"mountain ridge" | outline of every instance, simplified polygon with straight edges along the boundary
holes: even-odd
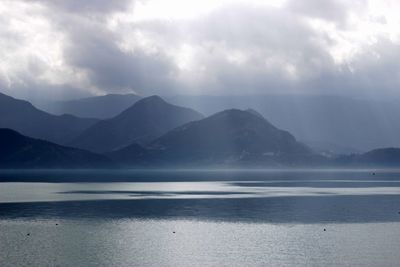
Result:
[[[170,104],[158,96],[150,96],[140,100],[118,115],[110,119],[100,121],[85,131],[73,141],[69,144],[73,146],[96,152],[107,152],[122,148],[132,143],[146,144],[165,133],[174,128],[189,121],[197,120],[203,118],[203,115],[191,109]]]
[[[85,118],[108,119],[113,117],[119,114],[141,99],[142,97],[138,95],[134,94],[106,94],[108,95],[89,97],[72,100],[64,101],[60,101],[48,103],[42,105],[44,110],[48,112],[56,115],[67,114],[71,114],[80,117]]]
[[[252,112],[235,109],[230,109],[215,114],[200,120],[187,123],[172,130],[151,142],[146,148],[146,152],[137,148],[132,149],[133,152],[140,151],[142,155],[128,154],[129,146],[123,149],[126,155],[122,155],[122,150],[114,152],[111,157],[124,161],[133,163],[138,162],[146,162],[146,158],[157,163],[199,163],[203,164],[245,163],[251,161],[272,163],[275,159],[284,160],[285,158],[290,159],[285,155],[305,155],[309,156],[313,154],[311,150],[306,146],[298,142],[291,134],[286,131],[281,130],[270,124],[267,120]]]
[[[113,162],[104,156],[79,149],[62,146],[48,141],[33,138],[25,136],[13,130],[4,128],[0,128],[0,168],[112,168],[116,166]]]
[[[60,144],[64,144],[98,121],[95,119],[82,119],[69,114],[59,115],[58,116],[50,114],[37,108],[28,101],[16,99],[10,96],[0,93],[0,128],[8,128],[13,129],[25,135],[35,138],[43,139]]]

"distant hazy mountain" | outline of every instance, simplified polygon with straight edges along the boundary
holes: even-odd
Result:
[[[188,123],[172,130],[154,141],[147,148],[147,152],[135,144],[133,148],[128,147],[116,152],[111,156],[123,162],[132,164],[144,162],[143,158],[147,158],[149,162],[173,164],[185,163],[194,164],[230,164],[241,163],[277,165],[283,163],[290,164],[292,160],[302,159],[307,160],[313,155],[309,148],[299,142],[288,132],[278,129],[254,111],[245,111],[231,109],[216,114],[201,120]]]
[[[140,100],[132,106],[120,114],[113,118],[101,121],[91,127],[84,132],[75,140],[70,144],[74,146],[97,152],[105,152],[119,149],[134,143],[145,144],[164,134],[168,131],[185,123],[203,118],[201,114],[191,109],[186,108],[173,105],[166,102],[158,96],[152,96]]]
[[[279,128],[286,129],[303,142],[310,141],[313,145],[317,143],[317,148],[326,149],[332,149],[336,152],[345,152],[349,151],[356,153],[360,151],[364,152],[381,147],[393,147],[400,146],[400,106],[396,100],[371,98],[367,99],[357,99],[349,97],[301,95],[250,95],[240,96],[230,95],[228,96],[170,96],[165,99],[170,102],[179,105],[184,103],[187,107],[193,108],[206,115],[210,115],[226,109],[235,108],[242,109],[253,108],[269,119],[269,121]],[[326,144],[338,144],[334,146]]]
[[[70,115],[55,116],[42,111],[34,107],[33,105],[26,101],[16,99],[0,93],[0,128],[8,128],[13,129],[25,135],[36,138],[44,139],[56,143],[63,144],[75,137],[90,126],[91,126],[98,121],[94,119],[83,119]]]
[[[60,101],[48,104],[43,106],[44,110],[51,113],[56,114],[70,114],[81,117],[90,118],[94,118],[103,119],[112,118],[131,106],[136,102],[142,98],[138,95],[132,94],[109,94],[109,95],[85,98],[81,99],[66,101]]]
[[[381,148],[377,149],[361,154],[355,154],[344,156],[337,157],[336,164],[342,166],[367,167],[400,167],[400,148]]]
[[[327,142],[319,142],[317,141],[315,142],[307,140],[308,141],[303,141],[304,143],[316,152],[329,157],[334,157],[340,155],[345,155],[349,154],[362,153],[359,149],[338,144]]]
[[[102,168],[113,167],[114,165],[111,161],[104,156],[78,149],[61,146],[53,143],[24,136],[13,130],[7,129],[0,129],[0,168]]]

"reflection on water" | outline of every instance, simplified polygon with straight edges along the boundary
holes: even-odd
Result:
[[[387,223],[353,224],[299,224],[287,225],[234,223],[174,220],[124,220],[60,220],[22,221],[0,221],[0,261],[2,266],[396,266],[400,260],[398,245],[400,238],[399,224]]]
[[[155,218],[258,222],[289,223],[297,222],[306,223],[333,222],[396,222],[400,220],[400,175],[395,171],[319,171],[194,171],[116,171],[114,176],[111,171],[4,171],[0,172],[0,178],[7,182],[0,183],[0,218],[140,218]],[[74,182],[65,182],[71,178]],[[187,181],[181,181],[185,176]]]
[[[252,171],[248,172],[212,171],[147,172],[135,171],[104,172],[92,171],[40,171],[28,172],[6,171],[0,173],[0,235],[0,266],[26,265],[95,266],[308,266],[385,266],[396,265],[400,260],[400,255],[397,251],[400,238],[400,174],[394,171],[381,171],[372,176],[371,171],[318,172],[314,171]]]
[[[68,183],[62,182],[2,182],[0,189],[0,203],[13,202],[73,201],[82,200],[127,199],[161,199],[172,198],[176,199],[191,198],[256,198],[279,197],[318,196],[348,196],[399,195],[400,181],[388,180],[314,180],[310,179],[302,180],[297,179],[281,181],[276,180],[258,181],[200,181],[182,182],[170,181],[160,182],[156,181],[140,182],[109,182],[105,183],[93,182],[72,182]]]
[[[396,222],[400,220],[400,180],[379,178],[375,180],[362,178],[364,173],[357,179],[345,180],[340,173],[335,181],[331,176],[319,180],[305,172],[301,178],[297,172],[294,179],[278,180],[268,172],[264,181],[248,181],[235,179],[231,181],[200,181],[180,182],[174,181],[173,175],[168,182],[168,174],[163,177],[164,181],[128,182],[101,183],[97,182],[54,183],[30,182],[1,182],[0,193],[0,218],[71,218],[156,218],[231,221],[286,223],[300,222],[305,223],[334,222]]]

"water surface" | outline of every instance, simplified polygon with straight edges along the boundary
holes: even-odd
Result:
[[[400,244],[400,173],[396,170],[338,170],[334,171],[318,170],[285,171],[281,170],[229,170],[209,171],[205,170],[115,171],[4,171],[0,173],[0,266],[53,265],[68,266],[284,266],[396,266],[400,259],[397,249]]]

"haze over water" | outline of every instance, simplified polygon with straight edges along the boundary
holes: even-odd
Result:
[[[263,170],[251,171],[209,171],[205,170],[189,171],[122,171],[2,171],[0,192],[0,261],[2,266],[42,265],[73,266],[283,266],[395,266],[400,260],[397,250],[400,237],[400,171],[317,171],[267,171]]]

